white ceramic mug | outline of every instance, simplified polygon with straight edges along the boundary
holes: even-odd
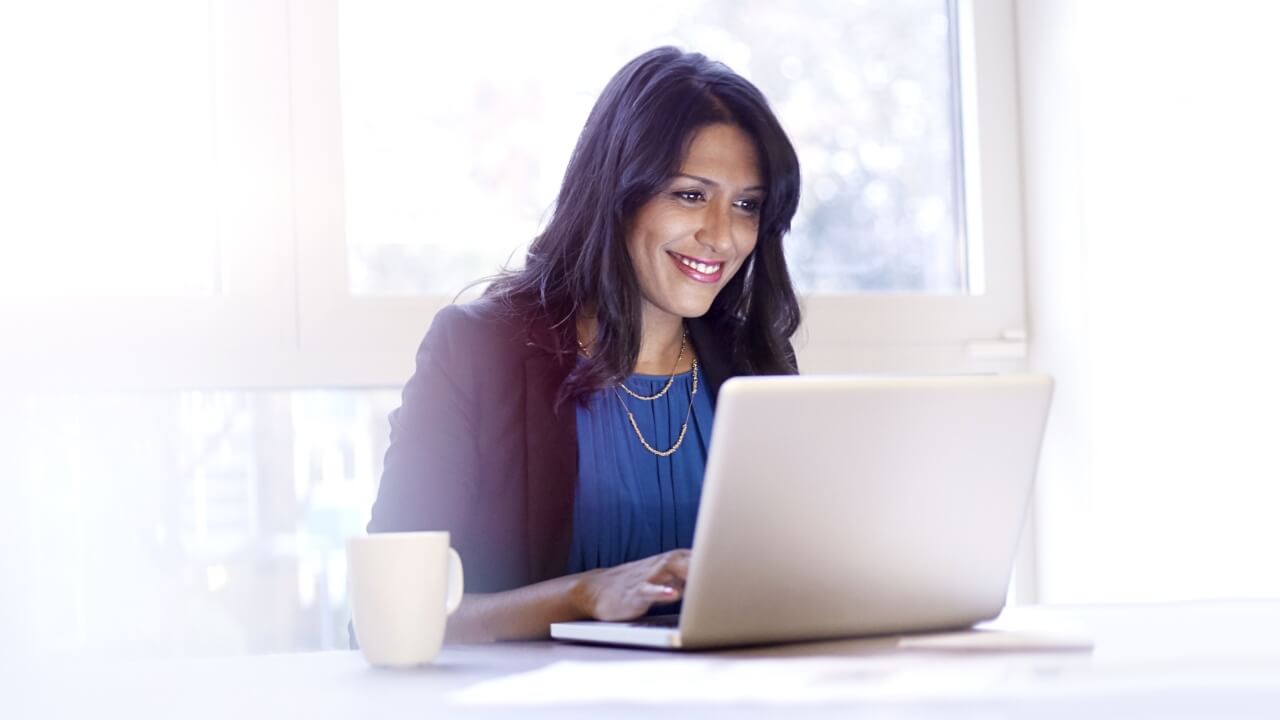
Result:
[[[451,548],[448,531],[380,533],[347,539],[348,572],[353,624],[359,647],[370,663],[380,666],[407,667],[428,663],[436,657],[442,644],[447,617],[459,606],[463,592],[463,572],[460,556]]]

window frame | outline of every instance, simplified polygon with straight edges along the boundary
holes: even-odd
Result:
[[[1013,4],[1007,1],[983,2],[956,0],[952,8],[958,21],[953,36],[957,44],[966,229],[970,244],[970,278],[982,291],[968,296],[912,293],[817,294],[801,297],[805,320],[795,341],[802,369],[808,372],[960,372],[1021,370],[1025,367],[1026,322],[1021,212]],[[343,241],[340,88],[324,79],[337,77],[338,1],[308,2],[293,0],[294,112],[309,132],[294,134],[297,165],[296,199],[300,208],[299,236],[306,251],[300,255],[300,339],[304,347],[319,353],[341,353],[352,346],[361,348],[360,367],[345,368],[344,381],[401,383],[411,370],[412,351],[437,310],[453,300],[452,295],[354,296],[348,290],[346,248]]]

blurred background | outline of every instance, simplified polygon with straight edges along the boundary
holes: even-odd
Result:
[[[1265,33],[1280,17],[1272,2],[997,0],[579,3],[226,0],[0,2],[0,635],[5,655],[169,657],[346,648],[345,538],[363,532],[380,474],[390,413],[433,313],[475,279],[518,264],[549,213],[569,154],[598,92],[624,62],[655,45],[672,44],[721,60],[763,89],[801,157],[804,191],[786,251],[807,315],[797,343],[804,372],[1048,371],[1059,380],[1034,506],[1010,599],[1015,602],[1135,602],[1280,595],[1277,447],[1280,350],[1277,291],[1280,93],[1271,77],[1280,55]]]

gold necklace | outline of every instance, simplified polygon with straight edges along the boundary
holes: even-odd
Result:
[[[621,386],[622,390],[635,399],[643,401],[651,401],[656,400],[664,396],[672,386],[679,366],[687,345],[687,331],[683,331],[682,336],[681,345],[671,373],[667,381],[660,391],[653,395],[649,396],[640,395],[627,387],[624,380]],[[588,346],[583,343],[579,339],[578,344],[580,349],[585,353],[588,351]]]
[[[615,394],[622,406],[639,441],[648,452],[660,457],[668,457],[678,450],[685,437],[695,397],[698,391],[698,364],[695,356],[692,365],[692,385],[689,403],[686,415],[675,443],[668,450],[660,451],[651,446],[645,439],[633,415],[622,396],[615,390]]]
[[[659,392],[651,396],[644,396],[636,393],[626,386],[625,381],[621,384],[622,390],[635,399],[645,401],[652,401],[660,398],[666,394],[673,384],[678,368],[686,347],[687,337],[687,331],[682,334],[681,346],[671,374],[665,384]]]

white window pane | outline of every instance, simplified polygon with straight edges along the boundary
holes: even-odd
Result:
[[[350,291],[358,294],[453,293],[468,282],[521,261],[525,246],[545,222],[575,140],[596,97],[613,72],[639,52],[669,43],[722,60],[762,88],[795,143],[803,171],[804,194],[787,246],[794,277],[801,291],[840,292],[879,290],[959,294],[967,288],[953,66],[951,4],[945,0],[850,2],[835,0],[794,5],[693,0],[647,4],[643,11],[621,4],[479,2],[452,6],[446,21],[437,8],[422,3],[348,2],[341,5],[340,50]]]
[[[209,295],[218,290],[216,227],[213,204],[214,102],[211,80],[210,5],[204,0],[129,0],[109,3],[59,0],[0,4],[0,139],[0,193],[6,210],[0,214],[0,296]]]
[[[387,413],[399,403],[395,390],[349,391],[262,392],[48,393],[19,398],[0,409],[0,532],[11,551],[0,558],[7,590],[0,594],[0,633],[15,656],[66,655],[157,657],[259,653],[348,647],[344,539],[364,532],[388,441]]]

